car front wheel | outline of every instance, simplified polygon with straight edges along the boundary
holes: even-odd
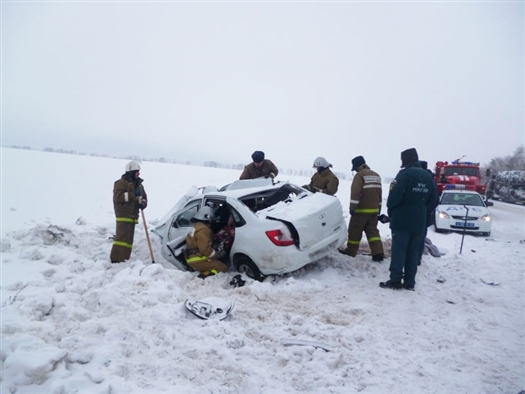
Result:
[[[434,226],[436,234],[437,233],[446,233],[447,231],[448,230],[439,229],[436,224]]]
[[[259,281],[263,281],[264,277],[256,265],[248,256],[243,255],[236,258],[236,268],[239,273],[244,274],[253,279]]]

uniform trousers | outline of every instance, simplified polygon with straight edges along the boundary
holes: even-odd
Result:
[[[421,243],[425,236],[423,232],[418,233],[410,232],[392,231],[392,250],[390,268],[390,280],[397,283],[404,279],[404,285],[408,287],[415,287],[415,280],[419,259],[419,254],[421,247]]]

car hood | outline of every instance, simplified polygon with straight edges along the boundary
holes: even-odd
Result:
[[[307,249],[323,239],[339,231],[344,222],[341,204],[337,198],[321,193],[317,193],[309,195],[305,195],[288,203],[281,202],[265,210],[259,211],[256,215],[272,220],[278,220],[291,225],[296,230],[299,237],[299,243],[298,247],[302,250]]]

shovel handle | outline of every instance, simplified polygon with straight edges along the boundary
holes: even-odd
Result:
[[[142,217],[147,240],[149,248],[151,260],[152,260],[152,264],[155,264],[154,256],[153,254],[152,247],[148,231],[147,226],[147,225],[143,209],[141,209],[141,213]],[[143,203],[142,202],[142,196],[139,196],[138,199],[139,204]]]

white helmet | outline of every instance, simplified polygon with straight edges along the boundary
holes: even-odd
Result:
[[[314,160],[313,167],[314,168],[322,167],[325,168],[333,166],[323,157],[318,157]]]
[[[140,170],[140,165],[138,161],[133,160],[126,164],[125,169],[126,173],[127,172],[133,171]]]
[[[194,219],[199,220],[213,220],[215,216],[214,210],[211,207],[207,206],[203,206],[205,207],[201,207],[194,217]]]

